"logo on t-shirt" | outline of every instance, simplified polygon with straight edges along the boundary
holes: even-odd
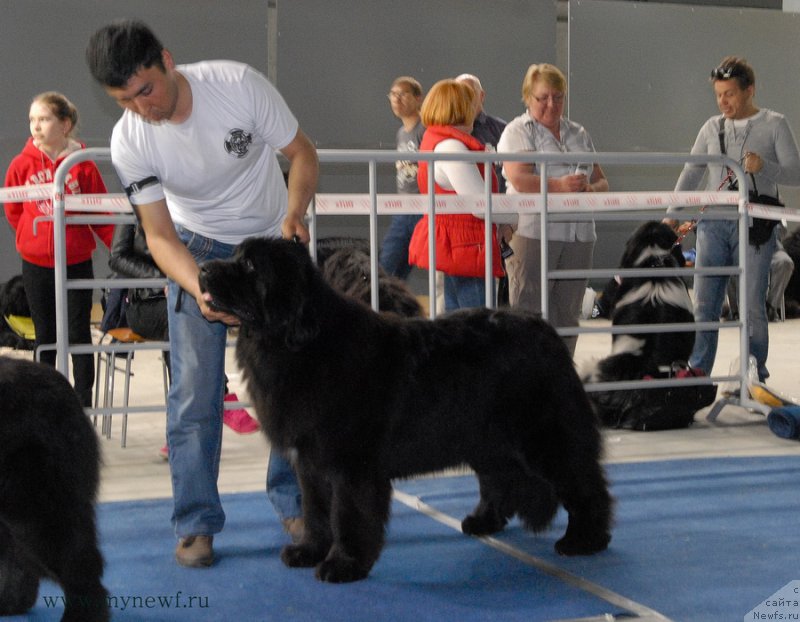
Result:
[[[226,152],[238,158],[242,158],[246,156],[249,149],[249,146],[252,142],[252,134],[240,129],[232,129],[224,142],[224,145]]]

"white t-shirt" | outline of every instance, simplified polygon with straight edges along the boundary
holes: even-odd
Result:
[[[192,91],[192,113],[184,123],[151,123],[127,109],[114,127],[111,143],[112,160],[124,188],[155,176],[153,181],[130,193],[130,201],[138,206],[165,198],[174,223],[207,237],[233,245],[252,235],[280,237],[280,226],[287,210],[287,189],[275,152],[289,144],[297,134],[298,124],[282,97],[266,77],[248,65],[229,61],[209,61],[176,67],[188,81]]]

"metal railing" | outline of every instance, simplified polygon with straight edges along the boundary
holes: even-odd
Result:
[[[378,166],[409,158],[409,153],[393,151],[319,150],[320,164],[363,164],[368,167],[368,194],[368,206],[363,213],[369,217],[369,242],[371,250],[372,306],[378,308],[378,214],[424,213],[429,216],[429,240],[435,240],[433,215],[437,213],[482,212],[485,221],[486,277],[486,306],[493,307],[492,220],[500,214],[537,213],[541,219],[542,310],[546,319],[548,306],[547,280],[621,276],[644,276],[653,273],[652,269],[594,268],[588,271],[550,270],[547,256],[548,222],[562,220],[633,220],[665,208],[664,201],[679,205],[684,197],[692,199],[685,205],[699,207],[698,193],[662,193],[659,201],[648,200],[656,193],[602,193],[600,204],[595,194],[593,205],[586,194],[549,194],[545,182],[549,167],[555,164],[576,164],[587,161],[587,153],[499,153],[490,152],[446,153],[414,152],[413,160],[430,162],[428,195],[398,195],[377,193]],[[746,326],[748,314],[746,260],[748,217],[745,173],[737,162],[726,156],[659,153],[592,153],[590,159],[600,165],[653,166],[695,164],[721,164],[730,168],[739,181],[738,197],[730,201],[731,193],[721,193],[735,210],[703,214],[704,219],[739,219],[739,262],[737,266],[700,268],[658,269],[661,275],[738,275],[740,279],[739,294],[739,317],[745,321],[694,323],[691,330],[739,329],[740,368],[738,375],[693,379],[633,381],[586,385],[587,391],[699,384],[733,380],[740,385],[740,404],[751,409],[760,405],[750,400],[747,389],[749,344]],[[69,345],[68,339],[67,290],[100,287],[150,287],[163,285],[164,279],[114,279],[66,280],[65,224],[108,223],[130,223],[135,221],[131,214],[103,215],[67,215],[64,188],[66,175],[72,166],[84,160],[110,158],[110,149],[93,148],[75,152],[66,158],[56,171],[53,186],[56,316],[57,320],[56,367],[68,376],[68,354],[115,350],[163,349],[163,343],[96,345]],[[487,175],[483,196],[444,197],[433,193],[434,171],[437,161],[465,161],[490,165],[497,161],[518,161],[538,164],[543,179],[539,195],[492,195],[491,180]],[[585,333],[609,333],[686,332],[686,324],[661,324],[655,329],[650,325],[561,328],[558,332],[564,336]],[[318,204],[332,195],[318,194],[308,209],[313,254],[318,236]],[[432,317],[436,316],[436,287],[434,270],[429,270],[428,290]],[[436,266],[435,244],[429,244],[429,266]],[[561,203],[560,209],[551,208],[552,203]],[[118,201],[125,195],[109,195]],[[130,413],[144,408],[129,407]],[[345,209],[338,213],[354,213]],[[586,201],[593,206],[586,210]]]

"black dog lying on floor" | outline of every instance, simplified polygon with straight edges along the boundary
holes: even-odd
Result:
[[[21,275],[16,275],[0,286],[0,347],[9,347],[16,349],[33,350],[34,342],[16,333],[5,319],[10,316],[29,317],[31,315]]]
[[[97,545],[94,504],[98,485],[100,457],[96,434],[69,382],[53,368],[42,364],[0,356],[0,403],[4,406],[0,418],[0,615],[21,615],[36,604],[40,578],[54,579],[63,588],[66,607],[61,621],[80,622],[98,622],[110,619],[106,591],[101,583],[103,560]]]
[[[317,264],[320,268],[325,279],[334,289],[371,307],[371,271],[369,242],[356,238],[322,238],[317,245]],[[402,279],[389,275],[378,265],[378,307],[381,312],[395,313],[403,317],[421,317],[424,312],[419,302]]]
[[[675,363],[688,361],[694,347],[695,331],[692,326],[685,332],[660,332],[629,334],[614,334],[612,340],[612,354],[584,372],[584,382],[604,382],[664,377]],[[611,318],[613,326],[677,323],[694,323],[693,306],[686,284],[680,276],[654,276],[624,277],[618,280],[611,307]],[[628,240],[619,264],[619,268],[676,268],[685,266],[685,261],[674,231],[668,225],[651,220],[641,225]],[[636,425],[649,410],[654,399],[662,399],[664,389],[643,389],[590,392],[589,396],[604,424],[614,427],[632,427],[636,429],[656,429],[657,423],[650,421],[650,427],[641,428]],[[676,389],[672,395],[676,417],[684,427],[690,423],[696,410],[710,402],[696,407],[682,417],[677,416],[681,406],[691,407],[696,404],[698,387],[688,388],[688,394]]]
[[[612,503],[600,461],[601,439],[595,417],[563,341],[548,323],[528,315],[482,309],[466,310],[431,321],[375,313],[327,285],[302,245],[287,241],[250,238],[241,244],[231,259],[210,261],[201,266],[200,284],[211,306],[241,318],[237,357],[262,426],[274,446],[292,459],[301,485],[305,531],[301,543],[284,547],[281,557],[289,567],[315,567],[318,579],[342,583],[365,578],[381,553],[390,509],[391,480],[467,464],[478,474],[481,501],[461,525],[465,534],[482,535],[500,531],[515,513],[534,532],[548,527],[560,501],[570,514],[566,533],[555,545],[562,555],[591,554],[605,549],[610,541]]]

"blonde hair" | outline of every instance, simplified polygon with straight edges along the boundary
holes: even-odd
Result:
[[[48,107],[57,119],[62,122],[69,121],[72,125],[67,135],[71,136],[75,134],[77,130],[79,117],[77,108],[66,96],[59,92],[53,91],[49,91],[38,94],[34,97],[31,103],[40,102]]]
[[[474,101],[477,97],[475,90],[468,84],[452,79],[444,79],[434,84],[423,101],[420,113],[422,122],[426,127],[434,125],[470,125],[474,121],[475,113]]]
[[[528,101],[532,94],[534,86],[538,82],[543,82],[562,93],[566,93],[567,87],[567,82],[563,72],[555,66],[547,63],[531,64],[526,72],[522,85],[522,102],[527,105]]]

